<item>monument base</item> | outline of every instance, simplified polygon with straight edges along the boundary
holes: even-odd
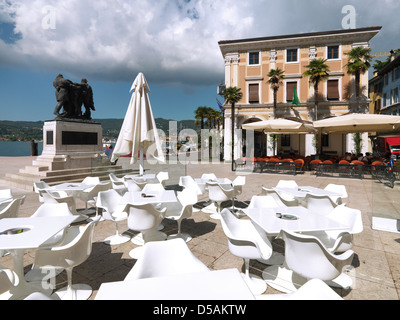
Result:
[[[96,167],[110,164],[108,158],[104,156],[102,142],[102,129],[101,124],[92,121],[80,120],[56,120],[50,121],[45,121],[43,129],[43,154],[33,161],[33,166],[46,167],[51,171],[60,170]]]

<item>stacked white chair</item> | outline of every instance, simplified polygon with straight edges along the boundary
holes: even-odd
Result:
[[[34,182],[34,189],[35,193],[37,193],[39,197],[39,201],[42,202],[44,202],[44,200],[40,191],[42,191],[46,189],[50,188],[50,187],[47,183],[43,181],[38,181],[40,182]]]
[[[18,215],[21,204],[23,203],[26,196],[24,194],[24,196],[14,199],[10,201],[6,201],[0,212],[0,219],[5,218],[16,218]]]
[[[100,183],[100,178],[98,177],[89,177],[91,176],[84,178],[82,182],[84,184],[91,186],[93,186]]]
[[[181,176],[179,180],[179,186],[181,186],[185,189],[192,189],[194,194],[196,195],[196,204],[198,201],[198,196],[203,194],[203,193],[199,186],[194,179],[190,176]],[[201,210],[193,206],[192,208],[192,212],[198,212]]]
[[[168,236],[168,239],[173,239],[178,237],[183,239],[186,243],[193,239],[189,234],[181,232],[181,224],[183,219],[191,218],[192,214],[192,207],[197,201],[197,196],[192,188],[187,188],[177,194],[178,202],[176,203],[169,203],[165,204],[166,209],[165,218],[172,220],[177,221],[178,227],[178,233]]]
[[[101,182],[91,187],[86,189],[82,192],[80,194],[80,199],[85,202],[85,208],[83,212],[84,214],[88,215],[93,214],[98,212],[95,209],[94,211],[89,209],[89,203],[95,205],[96,199],[100,191],[104,191],[108,190],[112,188],[112,186],[111,182],[105,182],[101,183]]]
[[[298,188],[298,185],[295,180],[280,180],[276,186],[278,188]]]
[[[319,279],[326,282],[331,286],[341,287],[347,290],[352,284],[352,279],[348,275],[344,273],[344,268],[351,265],[355,251],[349,250],[341,254],[335,255],[328,250],[319,239],[313,236],[290,232],[282,230],[278,237],[284,240],[285,244],[285,263],[290,270],[308,280],[313,279]]]
[[[127,191],[128,191],[127,187],[125,183],[125,179],[123,178],[119,178],[113,173],[109,173],[109,177],[112,184],[112,188],[118,192],[122,195]]]
[[[215,202],[217,205],[217,212],[212,214],[211,213],[211,218],[219,220],[220,218],[221,220],[220,212],[221,214],[221,203],[225,201],[232,201],[232,207],[233,205],[235,195],[235,191],[233,187],[231,187],[227,189],[223,187],[223,186],[216,182],[207,182],[206,185],[208,189],[210,201]]]
[[[61,289],[52,294],[63,300],[86,300],[92,295],[92,289],[89,285],[83,284],[72,284],[72,278],[73,268],[85,262],[89,257],[92,251],[92,246],[94,229],[100,218],[99,216],[85,226],[78,226],[69,228],[63,242],[60,246],[50,248],[46,248],[37,250],[33,266],[35,268],[50,266],[67,270],[68,283],[67,287]]]
[[[348,229],[344,230],[331,230],[315,232],[310,232],[304,233],[317,237],[321,241],[328,250],[334,253],[341,253],[346,251],[352,249],[353,245],[353,235],[361,233],[363,229],[362,215],[360,210],[350,208],[344,205],[340,205],[335,208],[329,213],[325,216],[344,225]]]
[[[280,204],[271,196],[252,196],[252,197],[249,204],[248,209],[255,208],[268,208],[287,207],[283,205],[282,204],[281,202]]]
[[[124,243],[130,240],[130,237],[126,235],[120,234],[119,229],[119,223],[127,219],[126,205],[122,205],[120,204],[122,197],[114,188],[109,190],[99,192],[96,202],[96,206],[98,209],[102,208],[102,215],[105,220],[113,221],[116,225],[116,234],[112,236],[108,237],[104,240],[105,243],[111,245],[116,245]]]
[[[262,187],[262,195],[265,195],[272,196],[279,205],[280,206],[298,206],[299,203],[298,202],[295,198],[291,197],[286,197],[273,188]]]
[[[127,179],[125,182],[126,186],[127,186],[127,190],[130,192],[140,191],[142,190],[142,186],[139,185],[135,180],[131,179]]]
[[[250,259],[262,259],[267,260],[271,257],[273,252],[272,245],[265,235],[265,232],[259,232],[250,220],[239,219],[234,216],[228,209],[224,209],[221,213],[221,222],[224,232],[228,239],[228,246],[231,253],[236,256],[243,258],[245,262],[245,271],[244,278],[247,284],[253,293],[254,294],[261,294],[267,290],[267,283],[260,277],[250,274],[249,269],[249,265]]]

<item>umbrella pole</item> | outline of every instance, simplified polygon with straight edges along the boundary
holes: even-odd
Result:
[[[143,169],[144,162],[143,153],[143,149],[141,148],[139,152],[140,152],[140,157],[139,166],[140,172],[140,176],[143,176],[144,172],[144,167]]]

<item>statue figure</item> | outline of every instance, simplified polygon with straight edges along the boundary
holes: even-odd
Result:
[[[53,83],[53,85],[56,89],[56,98],[58,103],[55,108],[54,114],[60,117],[74,118],[91,120],[91,110],[95,111],[93,99],[93,92],[91,86],[87,83],[87,79],[83,78],[79,84],[66,79],[59,73]],[[81,108],[83,104],[85,108],[85,112],[82,116],[82,112]],[[60,114],[61,108],[63,108],[63,113]]]
[[[53,83],[53,85],[56,89],[56,99],[58,103],[55,108],[54,113],[56,115],[60,115],[61,107],[62,109],[63,107],[63,112],[60,116],[64,116],[71,115],[70,94],[69,95],[70,89],[70,87],[74,84],[69,80],[65,79],[62,74],[58,74],[56,78]]]
[[[87,79],[83,78],[80,85],[82,102],[79,107],[79,110],[82,103],[85,108],[85,112],[83,116],[86,119],[91,119],[91,110],[95,111],[94,103],[93,98],[93,92],[91,86],[87,83]]]

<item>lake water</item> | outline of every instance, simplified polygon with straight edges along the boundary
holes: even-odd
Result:
[[[29,142],[4,142],[0,141],[0,156],[3,157],[10,157],[27,156],[31,156],[31,143]],[[43,142],[37,142],[38,144],[38,155],[41,155],[43,148]]]

